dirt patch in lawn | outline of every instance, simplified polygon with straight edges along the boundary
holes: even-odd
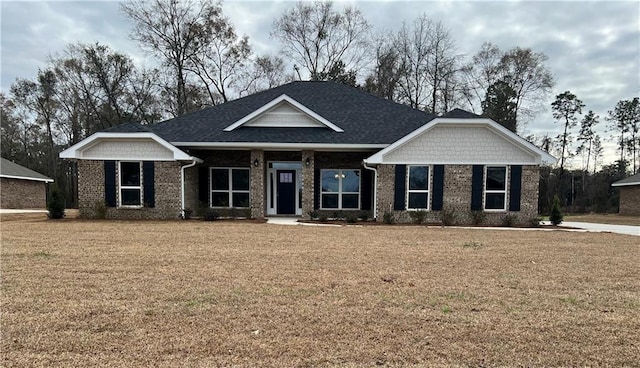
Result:
[[[317,227],[192,221],[136,222],[112,221],[10,221],[2,224],[1,342],[3,366],[129,366],[332,366],[415,365],[428,366],[636,366],[640,352],[640,283],[638,276],[640,252],[636,237],[612,234],[504,231],[411,227]]]

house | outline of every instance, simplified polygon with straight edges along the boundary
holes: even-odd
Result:
[[[0,158],[0,208],[7,209],[37,209],[46,208],[47,183],[54,182],[52,179],[4,158]]]
[[[128,123],[95,134],[62,152],[61,158],[78,160],[80,216],[93,217],[97,207],[106,205],[108,218],[177,218],[183,209],[193,210],[202,205],[224,212],[229,211],[259,218],[278,215],[307,217],[314,211],[331,216],[338,211],[367,213],[381,221],[385,212],[393,213],[398,221],[410,221],[409,211],[426,210],[430,220],[438,220],[443,209],[456,212],[459,222],[470,222],[472,211],[485,211],[488,221],[496,222],[509,213],[524,221],[537,215],[539,165],[554,163],[556,159],[495,122],[461,110],[439,117],[333,82],[300,82],[291,83],[149,126]]]
[[[612,183],[612,187],[616,187],[619,188],[620,192],[619,215],[640,215],[640,173]]]

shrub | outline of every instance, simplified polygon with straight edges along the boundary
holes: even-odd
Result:
[[[542,220],[543,219],[539,216],[535,216],[537,217],[531,217],[528,221],[529,226],[532,227],[539,227]]]
[[[96,201],[94,205],[94,215],[96,219],[106,219],[107,209],[106,205],[104,201]]]
[[[60,219],[64,218],[65,214],[65,209],[64,200],[61,193],[57,187],[58,186],[53,186],[50,194],[50,198],[48,204],[47,203],[48,217],[51,219]]]
[[[502,218],[502,226],[509,227],[513,227],[517,222],[517,216],[508,214]]]
[[[320,222],[327,222],[328,218],[326,213],[323,212],[319,214],[319,218],[318,216]]]
[[[242,214],[242,218],[243,217],[246,219],[252,219],[252,212],[250,207],[248,207],[241,210]]]
[[[549,219],[552,224],[557,226],[563,222],[563,215],[560,209],[560,203],[559,199],[557,195],[555,195],[553,201],[551,212]]]
[[[364,210],[360,212],[359,217],[360,219],[364,221],[368,220],[371,216],[369,211],[364,211]]]
[[[217,210],[210,209],[205,213],[204,217],[203,215],[205,221],[212,221],[217,220],[220,216],[220,215]]]
[[[357,213],[351,212],[347,212],[345,218],[347,223],[357,223],[358,219],[358,217]]]
[[[455,225],[456,221],[456,217],[457,217],[455,213],[452,209],[448,208],[444,208],[440,213],[441,217],[442,225],[447,226]]]
[[[417,224],[421,224],[425,222],[427,214],[427,212],[422,210],[418,210],[416,211],[409,211],[409,214],[411,218],[413,223]]]
[[[384,223],[388,224],[392,224],[395,223],[395,217],[393,213],[393,212],[388,211],[384,213],[383,218]]]
[[[311,211],[307,211],[309,212],[307,213],[310,219],[314,219],[318,218],[318,211],[314,210],[309,210]]]
[[[486,215],[484,211],[480,210],[478,211],[471,211],[471,215],[472,223],[475,225],[479,225],[483,224],[486,220]]]
[[[338,210],[340,211],[334,211],[332,217],[333,219],[338,220],[342,220],[346,217],[345,216],[343,212],[344,211]]]

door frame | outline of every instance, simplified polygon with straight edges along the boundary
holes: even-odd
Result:
[[[277,215],[277,179],[276,175],[278,170],[288,170],[295,171],[296,190],[295,191],[295,216],[302,216],[301,200],[302,178],[302,161],[268,161],[265,179],[266,181],[266,198],[267,216]],[[278,164],[281,164],[286,167],[277,167]]]

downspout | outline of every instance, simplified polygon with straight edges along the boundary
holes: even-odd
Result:
[[[192,162],[189,164],[182,166],[181,167],[181,217],[182,219],[186,219],[185,214],[185,169],[192,167],[193,167],[197,164],[202,162],[204,161],[195,157],[190,157],[190,158]]]
[[[363,160],[363,167],[374,172],[374,180],[373,197],[374,195],[373,202],[373,217],[375,221],[377,218],[377,179],[378,173],[376,168],[374,167],[367,166],[367,164],[366,160]]]

